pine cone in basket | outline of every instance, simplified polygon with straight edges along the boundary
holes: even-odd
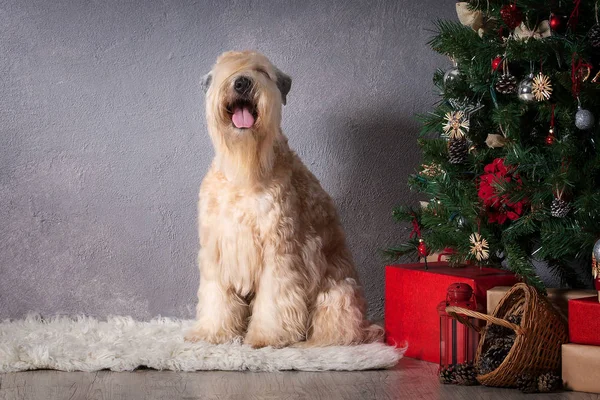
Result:
[[[512,337],[514,342],[516,336],[514,331],[508,328],[499,325],[493,324],[489,324],[487,328],[486,340],[493,340],[499,338]],[[508,322],[518,325],[520,325],[521,321],[521,315],[513,314],[506,318]]]
[[[480,358],[477,366],[479,374],[484,375],[489,373],[497,369],[507,356],[514,342],[514,338],[497,338],[491,342],[490,346]]]
[[[517,388],[524,393],[534,393],[538,392],[538,379],[530,374],[521,374],[517,380]]]
[[[491,324],[487,327],[486,340],[492,341],[509,337],[515,337],[514,332],[508,328],[495,324]]]
[[[562,386],[562,378],[557,374],[553,372],[549,372],[539,376],[537,381],[538,389],[539,391],[544,393],[558,391]]]
[[[489,324],[486,329],[487,330],[486,337],[487,340],[496,340],[494,339],[505,337],[511,334],[511,330],[502,326],[494,324]]]
[[[442,367],[439,372],[439,379],[440,383],[445,384],[454,384],[455,382],[455,370],[454,366],[450,365],[451,366]]]
[[[491,372],[495,369],[492,360],[484,354],[484,355],[479,358],[477,365],[477,370],[479,375],[485,375]]]
[[[511,314],[507,319],[507,321],[520,326],[522,318],[522,314]]]
[[[470,362],[468,363],[460,364],[456,365],[455,370],[455,375],[454,379],[456,384],[459,385],[470,386],[479,384],[476,378],[477,372],[475,366]]]

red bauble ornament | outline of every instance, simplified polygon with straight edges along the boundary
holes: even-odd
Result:
[[[502,62],[502,57],[498,56],[497,57],[493,59],[491,64],[493,72],[494,71],[496,71],[500,66]]]
[[[545,141],[547,145],[551,145],[555,143],[554,129],[551,127],[549,130],[548,136],[546,137]]]
[[[562,23],[561,18],[555,14],[551,14],[549,21],[550,28],[555,31],[556,31],[561,27]]]
[[[423,239],[419,239],[419,244],[417,248],[418,254],[421,257],[426,257],[428,252],[427,249],[425,242],[424,243]]]
[[[502,6],[501,11],[500,11],[502,19],[508,27],[512,30],[519,26],[523,19],[523,15],[521,10],[514,4],[510,4],[508,5]]]
[[[566,28],[567,24],[567,18],[568,17],[559,15],[552,13],[549,19],[549,25],[552,31],[560,33],[564,32]]]

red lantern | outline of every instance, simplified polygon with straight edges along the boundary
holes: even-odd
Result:
[[[592,255],[592,275],[594,279],[594,286],[597,291],[600,291],[600,263],[597,259],[594,252]],[[596,247],[598,243],[597,241],[595,247],[594,245],[594,250],[596,250]],[[599,295],[599,302],[600,300],[600,293]]]
[[[461,364],[474,361],[479,340],[479,333],[473,328],[463,324],[451,317],[446,312],[446,307],[453,306],[459,307],[475,311],[483,311],[476,303],[475,297],[472,289],[467,283],[454,283],[448,287],[446,299],[440,303],[437,308],[440,319],[440,369],[452,365]],[[469,318],[469,322],[474,326],[481,326],[480,320]]]

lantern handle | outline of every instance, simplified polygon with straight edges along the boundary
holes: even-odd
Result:
[[[463,324],[479,332],[484,328],[478,327],[474,325],[467,319],[460,315],[465,315],[474,318],[484,320],[491,323],[502,326],[515,331],[518,336],[524,334],[523,328],[506,320],[489,315],[464,308],[452,306],[446,307],[446,312],[451,317],[457,320]]]

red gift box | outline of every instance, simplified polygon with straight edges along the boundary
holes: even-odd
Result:
[[[569,334],[570,342],[578,344],[589,345],[596,345],[600,346],[600,304],[597,296],[569,300],[568,305],[569,312],[568,316]]]
[[[406,356],[422,360],[439,363],[440,357],[440,321],[436,306],[446,298],[447,288],[453,283],[467,283],[473,288],[477,303],[485,307],[486,303],[486,291],[492,287],[512,285],[518,281],[514,274],[508,271],[491,268],[480,268],[476,266],[469,266],[457,268],[450,267],[447,262],[428,263],[428,271],[422,263],[387,266],[385,282],[385,324],[386,340],[388,344],[400,346],[408,345]]]

